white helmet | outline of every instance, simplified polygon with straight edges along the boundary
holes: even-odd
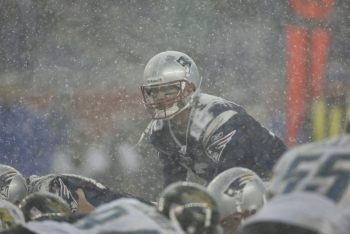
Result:
[[[197,67],[193,60],[187,55],[183,53],[175,51],[167,51],[155,55],[146,65],[143,76],[143,84],[141,85],[141,89],[144,103],[147,109],[151,114],[153,119],[163,119],[171,117],[188,107],[193,98],[199,91],[201,80]]]
[[[215,197],[218,202],[220,212],[221,220],[236,213],[245,213],[245,212],[249,215],[253,214],[257,211],[264,205],[266,201],[265,196],[266,189],[264,183],[258,175],[252,171],[248,169],[240,167],[234,167],[223,172],[218,175],[209,183],[208,187],[208,191]]]
[[[19,171],[18,171],[12,167],[8,166],[9,165],[0,164],[0,199],[3,200],[7,200],[13,203],[17,203],[23,198],[27,195],[27,187],[26,180]]]

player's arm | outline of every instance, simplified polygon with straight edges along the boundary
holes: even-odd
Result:
[[[177,181],[185,181],[186,179],[187,173],[187,169],[185,168],[176,161],[173,159],[176,158],[162,153],[160,152],[158,155],[160,160],[161,160],[163,166],[162,173],[163,171],[164,187],[165,187],[170,184]]]
[[[246,129],[245,130],[248,135],[256,145],[257,150],[262,151],[263,151],[269,156],[268,160],[270,161],[271,168],[277,161],[280,157],[287,149],[287,147],[282,140],[273,133],[264,127],[257,121],[252,117],[248,115],[245,116],[247,124],[245,124]]]

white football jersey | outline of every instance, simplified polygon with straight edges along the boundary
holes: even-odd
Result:
[[[274,222],[292,225],[314,231],[320,234],[349,234],[350,226],[350,217],[349,212],[344,209],[340,209],[335,203],[328,199],[315,193],[295,192],[282,195],[278,195],[273,198],[260,210],[254,215],[244,221],[242,226],[243,230],[245,227],[255,223],[262,223],[266,222],[269,223]]]
[[[296,192],[305,192],[316,193],[336,203],[340,207],[350,209],[350,135],[344,135],[339,137],[330,139],[317,143],[312,143],[300,146],[290,150],[280,159],[274,168],[273,173],[273,178],[269,187],[271,194],[276,195],[286,194]]]
[[[283,155],[276,165],[273,170],[273,177],[268,189],[272,198],[262,210],[248,220],[247,224],[256,222],[267,221],[278,221],[303,227],[317,231],[319,233],[349,233],[350,229],[350,139],[350,135],[343,135],[338,137],[315,143],[306,144],[293,148]]]
[[[49,233],[52,234],[78,234],[82,233],[87,234],[93,234],[118,232],[133,233],[162,234],[160,233],[179,234],[185,234],[179,226],[172,222],[161,214],[156,211],[154,207],[145,204],[135,199],[130,199],[127,198],[123,199],[119,199],[100,206],[92,213],[73,224],[64,223],[60,223],[53,221],[29,222],[26,226],[29,230],[39,234]]]

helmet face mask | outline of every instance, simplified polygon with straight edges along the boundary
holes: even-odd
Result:
[[[173,117],[188,107],[196,93],[198,93],[201,80],[195,63],[189,56],[183,53],[175,51],[167,51],[158,54],[151,59],[147,64],[144,71],[143,79],[143,83],[141,86],[141,90],[143,97],[143,101],[148,111],[152,116],[153,119],[164,119]]]
[[[146,86],[141,86],[141,91],[143,96],[143,100],[145,105],[152,116],[153,119],[160,119],[167,118],[171,117],[175,115],[185,108],[187,104],[186,99],[192,94],[194,90],[193,85],[185,80],[180,80],[163,84]]]

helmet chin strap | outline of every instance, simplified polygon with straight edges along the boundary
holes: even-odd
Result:
[[[193,106],[192,108],[189,101],[182,109],[182,110],[170,119],[167,121],[169,121],[169,125],[170,133],[175,142],[180,148],[180,152],[182,155],[186,155],[187,151],[188,139],[189,131],[190,133],[190,128],[192,120],[194,110]],[[182,121],[186,123],[185,140],[185,144],[183,144],[178,140],[173,131],[172,125],[170,120],[176,121],[176,120],[178,117],[180,123]],[[190,107],[190,111],[188,115],[187,116],[184,112],[184,110],[189,110]],[[177,118],[174,118],[176,116]]]

